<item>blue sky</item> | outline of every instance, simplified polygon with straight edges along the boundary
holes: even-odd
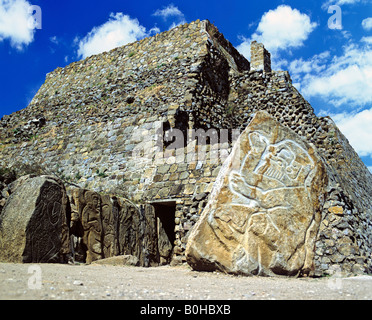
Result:
[[[129,1],[109,0],[105,1],[39,0],[0,0],[0,117],[26,107],[44,81],[46,73],[95,53],[113,48],[171,28],[181,23],[207,19],[214,23],[230,42],[249,59],[249,43],[253,40],[262,41],[272,54],[272,64],[274,70],[289,70],[294,84],[315,109],[316,114],[323,116],[330,115],[372,172],[372,0],[266,1],[231,0],[227,1]]]

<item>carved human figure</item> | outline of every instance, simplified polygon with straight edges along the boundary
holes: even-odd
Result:
[[[106,195],[102,197],[102,215],[103,237],[103,258],[106,258],[114,256],[117,254],[115,239],[116,238],[115,225],[113,212],[113,208],[109,197],[110,196]]]
[[[328,178],[323,162],[312,145],[308,143],[293,131],[279,123],[266,112],[258,111],[234,145],[230,154],[222,166],[213,187],[207,204],[201,216],[189,235],[186,251],[186,260],[192,268],[198,270],[222,270],[226,272],[238,274],[283,275],[310,274],[314,269],[315,242],[320,223],[323,202]]]
[[[139,246],[141,242],[140,221],[140,214],[139,209],[135,207],[130,205],[126,200],[122,199],[118,199],[119,206],[118,219],[118,253],[122,255],[133,255],[139,258],[140,256],[140,250]]]
[[[86,262],[91,264],[91,262],[102,258],[102,222],[100,208],[100,197],[97,193],[90,191],[85,191],[85,200],[86,204],[82,212],[82,223],[84,230],[83,242],[86,244],[87,250]]]
[[[63,195],[60,186],[54,183],[45,182],[40,191],[40,195],[38,199],[34,214],[26,230],[26,239],[27,243],[23,255],[23,262],[59,262],[60,254],[63,249],[55,246],[61,245],[65,239],[60,238],[63,236],[62,232],[63,224],[66,224],[66,221],[62,221],[64,212],[62,212],[62,199]]]
[[[293,264],[297,265],[296,252],[296,246],[301,246],[304,240],[293,241],[294,229],[302,229],[301,223],[309,224],[300,212],[307,209],[299,207],[311,200],[307,189],[310,185],[308,179],[311,175],[313,161],[307,152],[299,145],[293,141],[285,139],[277,143],[270,143],[265,134],[256,131],[249,134],[248,138],[250,149],[243,159],[239,170],[232,170],[229,175],[229,187],[234,196],[230,207],[239,209],[228,212],[232,223],[230,224],[241,236],[239,241],[242,245],[239,255],[246,261],[251,273],[260,273],[263,265],[271,266],[280,273],[281,260],[291,258],[283,256],[282,252],[291,252],[293,256]],[[219,223],[226,221],[226,211],[221,214],[216,214],[217,221],[221,219]],[[280,249],[286,247],[285,251]]]
[[[71,210],[70,240],[70,244],[73,257],[74,260],[80,262],[85,262],[86,254],[86,246],[83,241],[84,229],[82,225],[82,221],[81,217],[83,208],[85,204],[84,195],[84,189],[77,188],[72,190],[70,202]]]

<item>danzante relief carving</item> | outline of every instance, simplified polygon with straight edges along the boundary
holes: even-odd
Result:
[[[320,219],[320,195],[315,192],[325,180],[323,165],[311,147],[307,145],[292,131],[281,126],[265,112],[259,112],[239,138],[229,158],[221,170],[207,207],[191,235],[186,253],[189,263],[196,269],[221,269],[232,273],[255,274],[294,274],[299,272],[308,273],[313,269],[314,243]]]
[[[23,262],[59,262],[60,248],[57,247],[57,244],[61,243],[61,228],[63,224],[67,229],[66,216],[66,210],[63,206],[62,202],[66,196],[63,189],[59,184],[46,181],[40,189],[40,194],[37,201],[35,210],[26,228],[26,245],[23,254]],[[64,240],[68,242],[68,231],[65,229]]]
[[[67,262],[69,251],[69,232],[70,216],[67,207],[68,200],[65,188],[61,181],[49,176],[41,176],[37,177],[29,176],[24,176],[15,182],[16,184],[15,189],[9,198],[1,214],[0,225],[0,261],[34,263],[50,263]]]
[[[116,197],[112,197],[88,190],[76,188],[72,192],[72,226],[71,230],[72,238],[72,250],[75,261],[90,263],[94,261],[119,255],[129,255],[134,256],[138,259],[139,265],[146,266],[157,265],[159,261],[159,249],[161,252],[162,247],[158,246],[158,239],[156,227],[156,220],[154,206],[147,204],[148,205],[137,206],[127,199]],[[168,252],[169,256],[172,252]]]

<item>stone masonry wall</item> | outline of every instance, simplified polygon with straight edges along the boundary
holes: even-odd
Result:
[[[28,107],[0,120],[0,167],[33,167],[57,175],[66,181],[87,189],[107,193],[116,193],[138,203],[173,199],[176,203],[174,260],[182,261],[189,231],[198,219],[223,161],[227,156],[236,137],[246,127],[255,111],[265,110],[280,122],[317,147],[327,168],[329,179],[328,194],[322,214],[323,218],[316,246],[316,274],[331,273],[339,267],[348,272],[372,272],[372,201],[371,196],[372,176],[331,119],[316,116],[311,106],[292,85],[289,73],[285,71],[271,71],[269,54],[261,44],[253,44],[251,64],[239,54],[215,27],[207,21],[196,21],[143,40],[74,63],[64,68],[59,68],[47,75],[46,80]],[[194,139],[197,129],[204,131],[205,142]],[[174,139],[167,140],[164,130]],[[186,139],[178,139],[181,132]],[[261,63],[263,68],[256,69]]]
[[[202,112],[206,106],[200,103],[199,89],[213,98],[208,113],[209,126],[230,129],[218,122],[224,119],[225,109],[216,102],[226,100],[228,93],[226,89],[230,69],[249,69],[249,62],[242,57],[216,29],[208,33],[208,23],[197,21],[173,29],[169,31],[96,56],[92,56],[63,68],[59,68],[47,75],[46,80],[28,107],[2,119],[0,129],[1,145],[0,166],[5,167],[25,167],[57,175],[65,181],[86,189],[107,194],[112,193],[127,197],[137,203],[173,199],[177,200],[175,223],[176,244],[174,252],[182,255],[187,239],[186,235],[196,220],[203,206],[202,200],[209,192],[222,162],[226,157],[231,146],[228,142],[208,145],[194,141],[177,151],[164,144],[163,132],[172,128],[188,133],[188,129],[205,128]],[[218,96],[225,89],[224,97]],[[218,49],[225,48],[223,55]]]

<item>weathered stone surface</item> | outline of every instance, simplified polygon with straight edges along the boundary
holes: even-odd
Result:
[[[134,256],[130,255],[125,255],[121,256],[123,257],[123,263],[124,265],[133,266],[140,266],[140,262],[138,258]]]
[[[281,125],[265,112],[258,112],[237,141],[229,157],[222,167],[207,205],[189,238],[186,251],[187,262],[196,270],[212,270],[217,269],[236,274],[285,275],[293,275],[300,272],[308,273],[314,269],[313,261],[316,237],[318,232],[327,178],[323,164],[313,147],[304,142],[295,132]]]
[[[133,266],[139,266],[140,264],[138,259],[136,256],[128,255],[120,255],[112,257],[94,261],[93,264],[107,265],[124,266],[122,265]]]
[[[74,211],[72,220],[74,224],[79,226],[74,227],[80,231],[77,235],[81,237],[75,245],[77,251],[81,251],[83,256],[84,262],[90,263],[93,261],[103,258],[103,239],[104,239],[102,218],[101,209],[101,205],[102,201],[101,196],[97,193],[92,191],[81,189],[75,189],[73,192],[73,202],[76,209],[76,214]]]
[[[150,205],[144,205],[138,206],[126,199],[114,196],[106,195],[101,195],[95,192],[89,190],[74,188],[71,193],[71,201],[72,217],[71,232],[73,236],[73,240],[74,256],[76,261],[91,263],[98,260],[105,259],[116,256],[135,256],[140,266],[148,266],[157,265],[159,261],[158,241],[156,220],[154,208]]]
[[[157,235],[158,241],[159,259],[160,264],[166,264],[170,262],[171,255],[173,247],[163,227],[161,220],[157,217]]]
[[[131,255],[137,257],[139,261],[139,265],[147,267],[153,265],[157,265],[158,261],[158,249],[155,213],[153,206],[147,205],[137,206],[125,199],[117,198],[116,201],[116,206],[118,210],[117,236],[118,254],[123,255]]]
[[[16,180],[16,175],[14,171],[1,168],[0,169],[0,216],[7,199],[10,195],[11,190],[9,189],[8,185],[12,183],[12,182]]]
[[[139,247],[140,245],[142,250],[142,254],[139,258],[141,266],[146,266],[158,265],[158,254],[159,256],[158,247],[158,243],[156,233],[157,227],[156,229],[155,208],[151,205],[141,205],[140,208],[141,216],[144,217],[144,224],[142,224],[142,236],[143,234],[142,242],[139,243]]]
[[[8,199],[4,207],[0,217],[0,260],[8,262],[23,262],[27,263],[52,262],[66,262],[70,252],[69,243],[69,227],[70,214],[68,206],[68,200],[65,189],[61,181],[49,176],[34,177],[28,176],[15,181],[12,188],[13,192]]]
[[[271,71],[271,64],[270,53],[264,48],[263,44],[258,43],[254,40],[251,45],[251,70],[258,71],[272,72]]]
[[[328,209],[330,213],[332,213],[338,215],[342,215],[343,213],[343,208],[340,206],[333,206],[335,207],[331,207]]]
[[[104,258],[112,257],[118,255],[118,250],[117,246],[115,242],[117,233],[117,212],[113,208],[112,198],[108,195],[102,195],[101,198],[102,203],[101,204],[101,208],[102,230],[103,234],[102,245],[102,254]]]

